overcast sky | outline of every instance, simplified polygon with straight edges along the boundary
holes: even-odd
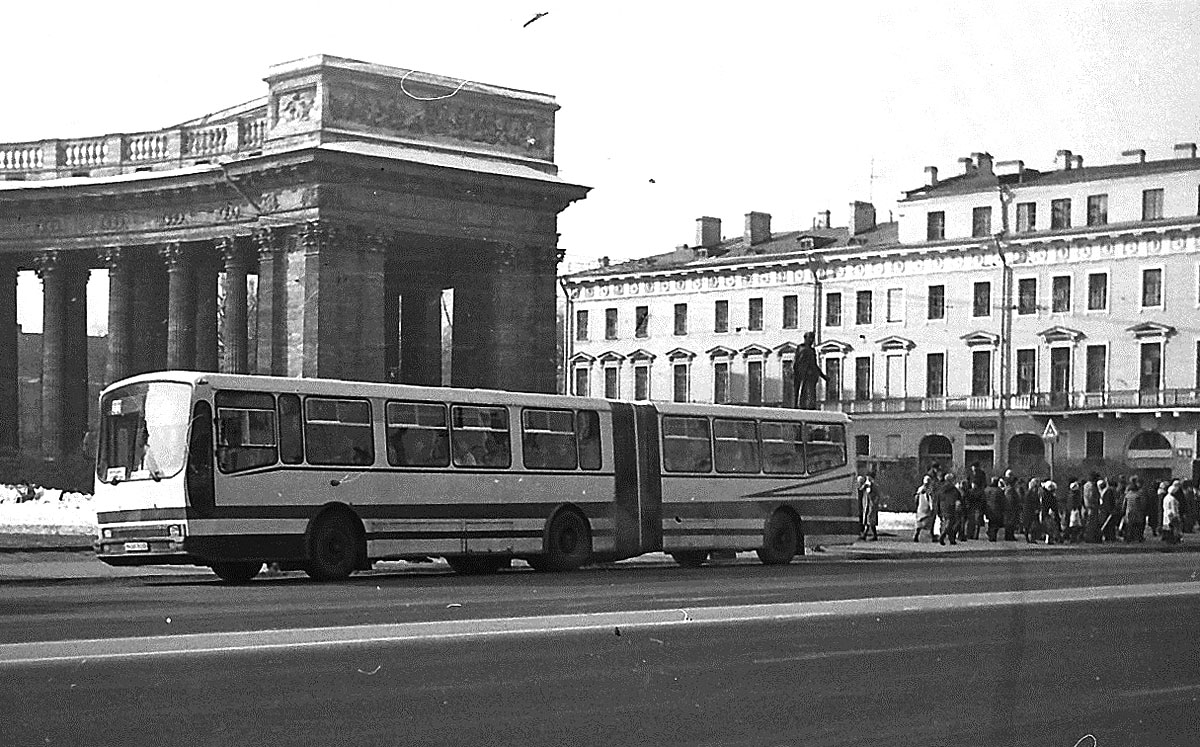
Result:
[[[1200,141],[1200,2],[903,2],[738,3],[568,2],[337,2],[49,2],[7,5],[0,59],[7,71],[0,142],[155,129],[266,94],[262,78],[271,64],[323,53],[545,93],[557,97],[556,158],[562,178],[594,189],[560,216],[561,244],[571,262],[644,256],[694,242],[695,217],[721,217],[726,235],[740,234],[746,211],[771,212],[775,231],[809,226],[817,211],[832,209],[835,225],[845,225],[849,200],[872,200],[885,221],[901,190],[921,185],[926,164],[956,174],[957,158],[980,150],[1047,169],[1060,147],[1083,155],[1085,166],[1119,161],[1121,150],[1142,146],[1150,159],[1170,157],[1174,143]],[[23,276],[19,304],[25,330],[41,329],[37,280]],[[103,304],[92,304],[89,329],[104,329]]]

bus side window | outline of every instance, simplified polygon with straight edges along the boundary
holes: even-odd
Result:
[[[805,470],[805,464],[802,434],[803,430],[800,423],[791,423],[764,421],[760,425],[760,430],[764,472],[772,474],[802,474]]]
[[[510,441],[507,408],[497,406],[483,406],[453,405],[452,410],[452,445],[455,465],[462,467],[497,467],[506,468],[511,465]]]
[[[278,458],[274,396],[266,393],[219,391],[215,396],[218,429],[216,450],[218,467],[225,474],[274,464]]]
[[[386,409],[388,463],[394,466],[431,466],[444,467],[449,465],[449,436],[447,425],[446,406],[440,403],[400,402],[387,402]]]
[[[705,417],[665,416],[662,419],[663,460],[664,470],[671,472],[709,472],[712,468],[712,455],[709,420]]]
[[[574,470],[578,465],[576,438],[575,413],[569,410],[553,410],[528,408],[522,411],[522,435],[523,463],[526,468],[539,469]]]
[[[715,419],[713,423],[713,433],[715,448],[715,463],[716,471],[722,473],[759,473],[758,437],[756,420],[744,420]]]
[[[814,423],[804,423],[804,437],[806,457],[809,473],[816,473],[843,466],[847,463],[845,436],[845,427],[840,424]]]
[[[211,509],[215,505],[213,466],[213,425],[212,410],[207,401],[199,401],[194,407],[190,427],[186,485],[189,505],[201,512]]]
[[[307,460],[310,464],[360,466],[371,465],[374,461],[374,443],[370,404],[368,400],[307,397],[305,401],[305,443]]]
[[[303,428],[299,396],[294,394],[280,394],[278,400],[279,434],[279,444],[281,461],[286,464],[300,464],[303,460]]]
[[[579,467],[585,470],[599,470],[602,466],[601,441],[600,437],[599,416],[597,412],[592,410],[581,410],[576,413],[576,437],[578,445],[579,459]]]

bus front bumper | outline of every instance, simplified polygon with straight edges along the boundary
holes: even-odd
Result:
[[[160,525],[129,527],[101,527],[93,546],[98,558],[106,563],[116,566],[177,564],[195,564],[197,560],[185,551],[186,526],[178,522]]]

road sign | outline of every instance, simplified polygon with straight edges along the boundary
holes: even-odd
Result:
[[[1044,441],[1051,442],[1056,442],[1059,436],[1059,432],[1052,419],[1048,419],[1046,426],[1041,437]]]

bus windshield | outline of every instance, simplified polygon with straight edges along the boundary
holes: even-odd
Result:
[[[191,393],[191,385],[171,382],[134,383],[114,390],[102,397],[100,414],[100,438],[97,461],[97,480],[112,484],[130,480],[161,479],[174,476],[182,470],[186,459]]]

